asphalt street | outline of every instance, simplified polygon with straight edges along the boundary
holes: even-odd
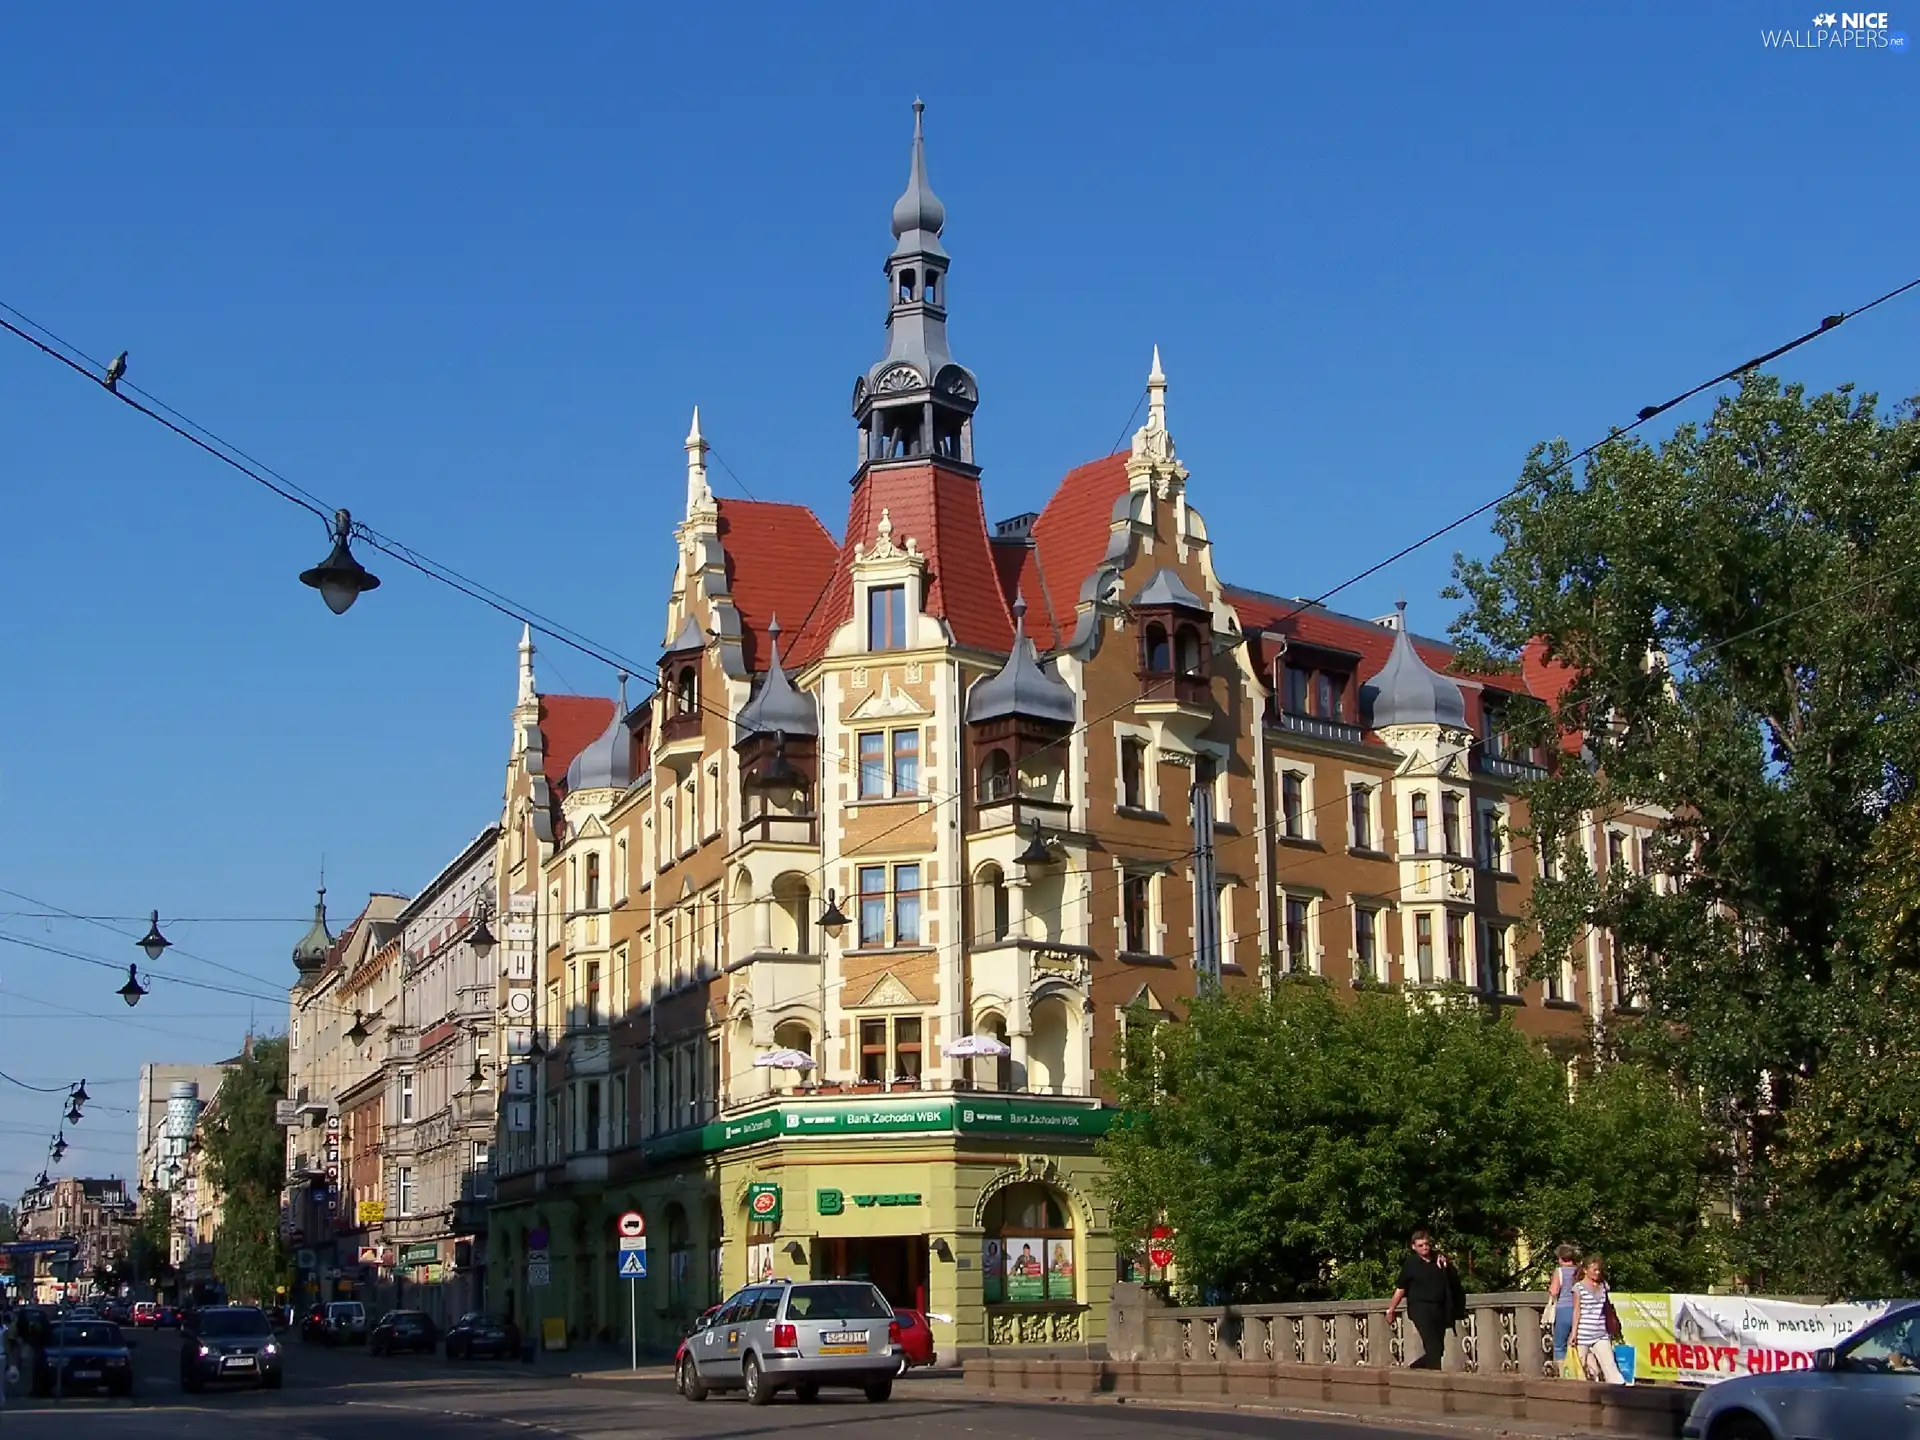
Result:
[[[528,1440],[538,1437],[597,1440],[634,1437],[725,1437],[730,1440],[786,1433],[920,1440],[976,1435],[1002,1440],[1158,1440],[1178,1436],[1277,1436],[1284,1440],[1377,1440],[1395,1430],[1251,1413],[1179,1412],[1132,1405],[1017,1404],[969,1398],[954,1377],[912,1377],[897,1383],[892,1400],[873,1405],[857,1393],[827,1394],[805,1406],[787,1394],[767,1408],[751,1408],[738,1396],[717,1396],[697,1405],[678,1396],[664,1366],[642,1372],[642,1378],[569,1378],[581,1357],[546,1356],[535,1366],[489,1361],[450,1363],[440,1356],[371,1357],[358,1347],[339,1350],[289,1343],[283,1390],[182,1394],[177,1381],[178,1337],[171,1332],[140,1332],[134,1352],[137,1391],[132,1401],[103,1398],[32,1400],[11,1393],[0,1419],[4,1440],[311,1440]]]

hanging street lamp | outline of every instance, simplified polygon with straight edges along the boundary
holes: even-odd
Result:
[[[137,965],[130,965],[127,981],[117,992],[129,1007],[136,1006],[140,999],[149,992],[141,983],[137,973]]]
[[[848,918],[837,905],[834,889],[830,888],[827,895],[826,907],[820,918],[820,928],[830,938],[837,939],[842,933],[848,923]]]
[[[1030,838],[1026,847],[1016,858],[1018,863],[1029,866],[1049,863],[1051,856],[1047,843],[1042,835],[1040,822],[1036,819],[1031,822]]]
[[[354,1022],[345,1033],[345,1037],[355,1046],[362,1044],[367,1038],[370,1032],[366,1026],[360,1011],[356,1007]]]
[[[161,932],[158,925],[158,911],[151,912],[149,931],[137,942],[152,963],[160,960],[165,950],[172,944]]]
[[[468,937],[468,944],[478,960],[485,962],[496,946],[496,939],[488,924],[491,907],[483,895],[476,901],[474,926]]]
[[[330,554],[320,564],[302,572],[299,577],[301,582],[319,591],[330,610],[337,615],[344,614],[362,593],[378,588],[381,582],[363,567],[351,552],[352,522],[348,510],[340,509],[335,512],[332,531],[334,544]]]

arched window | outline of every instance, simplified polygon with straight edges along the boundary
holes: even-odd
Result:
[[[1198,631],[1193,626],[1179,626],[1176,636],[1176,654],[1178,673],[1185,676],[1198,676],[1203,674],[1202,647]]]
[[[787,872],[778,877],[773,883],[773,908],[770,941],[773,950],[803,955],[815,954],[813,905],[810,888],[804,875],[797,872]]]
[[[899,275],[899,283],[898,298],[901,303],[911,302],[914,298],[916,279],[916,273],[912,268],[902,269]]]
[[[697,712],[698,706],[697,683],[697,674],[694,667],[686,666],[680,672],[676,682],[675,696],[676,700],[676,713],[683,715],[689,715]]]
[[[1424,855],[1428,853],[1430,836],[1428,796],[1423,792],[1417,792],[1411,797],[1412,849],[1414,853]]]
[[[813,1038],[810,1028],[805,1022],[790,1020],[777,1025],[774,1034],[774,1043],[776,1048],[795,1050],[809,1056],[815,1056]],[[793,1072],[796,1078],[804,1078],[809,1072]]]
[[[1011,1055],[971,1057],[967,1062],[969,1078],[976,1088],[1008,1091],[1012,1089],[1013,1081]],[[974,1035],[993,1039],[1003,1046],[1008,1045],[1008,1029],[1004,1017],[997,1012],[987,1011],[979,1017],[974,1026]]]
[[[989,864],[982,867],[977,876],[975,923],[977,939],[983,944],[1007,940],[1010,932],[1010,918],[1009,897],[1003,873],[998,865]]]
[[[1007,1187],[988,1201],[982,1253],[983,1297],[988,1304],[1069,1303],[1077,1298],[1078,1258],[1073,1213],[1064,1194],[1041,1184],[1018,1184]]]
[[[1143,637],[1144,668],[1148,673],[1163,674],[1172,671],[1169,639],[1165,628],[1157,622],[1147,624]]]
[[[980,802],[987,803],[1007,798],[1012,795],[1012,779],[1011,762],[1005,750],[995,748],[985,755],[980,762],[978,787]]]

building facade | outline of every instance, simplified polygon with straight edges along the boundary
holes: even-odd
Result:
[[[136,1117],[137,1185],[143,1202],[149,1193],[168,1189],[168,1169],[183,1159],[201,1103],[213,1100],[228,1070],[224,1064],[151,1063],[140,1066]]]
[[[388,1210],[382,1241],[393,1249],[393,1274],[409,1306],[425,1310],[443,1325],[485,1302],[487,1211],[493,1197],[491,1157],[496,1121],[499,1004],[502,990],[490,922],[496,893],[497,826],[489,826],[400,912],[402,972],[398,1022],[392,1031],[400,1052],[389,1064],[384,1105],[391,1122],[383,1128]]]
[[[116,1269],[128,1250],[134,1215],[133,1199],[122,1179],[62,1177],[29,1193],[29,1202],[19,1211],[19,1239],[26,1242],[72,1240],[71,1264],[50,1264],[46,1257],[36,1257],[32,1299],[45,1304],[82,1296],[101,1286],[111,1292],[117,1284]]]
[[[541,693],[525,636],[497,863],[508,1024],[490,1254],[495,1301],[522,1322],[558,1320],[572,1339],[624,1336],[631,1304],[643,1342],[669,1346],[698,1311],[754,1276],[865,1275],[900,1302],[954,1317],[937,1335],[947,1354],[1001,1346],[1099,1347],[1108,1291],[1130,1245],[1109,1231],[1093,1144],[1111,1121],[1099,1075],[1119,1062],[1129,1028],[1174,1019],[1195,991],[1316,979],[1336,986],[1461,984],[1570,1057],[1620,1001],[1605,943],[1545,981],[1527,979],[1523,910],[1535,874],[1518,785],[1551,760],[1507,741],[1504,716],[1555,681],[1537,659],[1522,675],[1460,674],[1447,645],[1415,636],[1404,612],[1369,620],[1231,583],[1217,573],[1201,491],[1177,453],[1158,351],[1148,372],[1146,420],[1126,450],[1071,470],[1037,511],[987,522],[972,424],[981,389],[948,348],[948,257],[917,118],[907,188],[892,211],[885,351],[853,388],[857,461],[841,540],[802,506],[715,498],[696,410],[655,685],[642,703]],[[1596,821],[1583,838],[1597,867],[1634,863],[1651,816]],[[615,1220],[638,1210],[650,1240],[647,1278],[621,1282]]]

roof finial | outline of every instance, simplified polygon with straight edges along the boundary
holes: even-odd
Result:
[[[1166,400],[1167,378],[1162,369],[1160,353],[1156,342],[1153,348],[1151,369],[1147,380],[1148,402],[1147,430],[1162,432],[1166,430]]]
[[[628,712],[628,707],[626,690],[629,677],[627,672],[623,669],[616,672],[618,692],[616,720],[623,719]]]
[[[923,127],[924,102],[917,97],[914,103],[915,121],[909,180],[906,190],[895,204],[892,214],[892,232],[896,239],[917,230],[939,235],[944,225],[944,207],[932,191],[927,179]]]
[[[523,632],[519,645],[519,659],[517,703],[528,704],[536,699],[534,663],[535,647],[532,640],[530,622],[523,622]]]
[[[685,442],[688,460],[686,517],[691,518],[697,513],[711,511],[714,507],[714,501],[707,479],[705,459],[710,448],[701,433],[698,406],[693,409],[691,427]]]

